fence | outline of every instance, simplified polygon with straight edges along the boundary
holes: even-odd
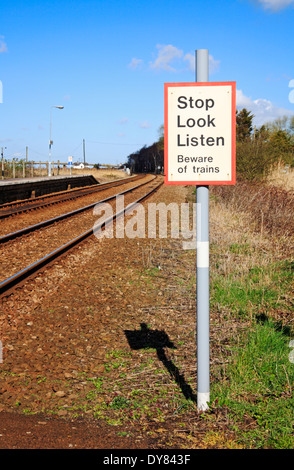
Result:
[[[12,161],[3,159],[1,161],[1,175],[2,179],[20,178],[33,177],[37,177],[48,176],[48,172],[49,162],[45,162],[27,161],[22,160],[12,159]],[[68,164],[58,161],[56,162],[51,162],[51,173],[53,176],[60,175],[70,175],[72,171]]]

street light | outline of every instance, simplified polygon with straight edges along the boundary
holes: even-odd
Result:
[[[52,112],[52,108],[62,109],[65,107],[63,106],[51,106],[50,109],[50,130],[49,147],[49,157],[48,174],[49,178],[51,175],[51,147],[53,143],[53,141],[51,139],[51,124]]]
[[[4,161],[3,146],[1,149],[1,166],[2,164],[1,175],[3,181],[4,178]],[[7,149],[7,147],[4,147],[4,149]]]

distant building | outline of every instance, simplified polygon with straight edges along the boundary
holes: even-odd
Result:
[[[77,163],[73,163],[73,168],[75,169],[79,169],[90,168],[89,164],[85,163],[85,164],[81,162],[75,162]]]

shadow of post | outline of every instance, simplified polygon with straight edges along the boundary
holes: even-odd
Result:
[[[140,323],[141,329],[139,330],[125,330],[125,334],[130,347],[134,350],[151,348],[156,349],[158,358],[165,367],[173,379],[180,387],[185,398],[193,401],[197,400],[190,385],[186,383],[184,376],[175,365],[172,361],[167,358],[164,348],[176,349],[176,347],[170,340],[167,334],[162,330],[152,330],[147,327],[146,323]]]

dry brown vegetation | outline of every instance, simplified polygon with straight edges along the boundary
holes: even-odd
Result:
[[[127,173],[122,170],[117,169],[113,168],[105,169],[100,169],[91,168],[87,169],[71,169],[71,175],[74,176],[89,175],[93,175],[99,182],[103,182],[127,177]],[[61,168],[58,174],[61,176],[69,176],[70,172],[68,168]],[[47,176],[46,170],[45,169],[41,170],[34,170],[34,176]],[[55,170],[55,174],[57,174],[56,169]]]
[[[267,182],[269,185],[278,186],[286,190],[294,190],[294,168],[290,169],[286,168],[283,166],[278,166],[277,168],[273,169],[267,179]]]
[[[283,182],[283,177],[280,173],[279,179],[274,178],[275,184],[254,183],[250,183],[246,181],[241,181],[235,186],[230,188],[223,186],[217,186],[213,188],[213,194],[239,211],[244,212],[249,212],[256,226],[256,230],[261,233],[265,230],[274,235],[288,235],[292,236],[294,233],[294,220],[293,216],[294,206],[294,189],[285,189]],[[294,179],[294,174],[286,174],[285,178],[289,185]]]

